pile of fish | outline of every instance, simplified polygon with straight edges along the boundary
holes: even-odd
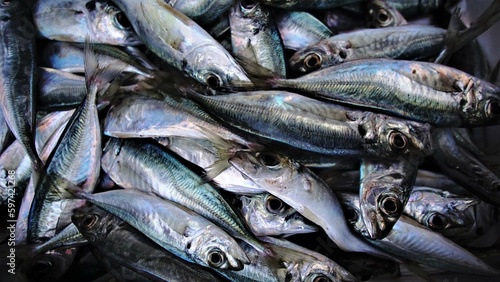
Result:
[[[500,1],[496,0],[472,24],[462,23],[459,1],[385,0],[117,0],[11,1],[0,2],[1,61],[0,88],[0,177],[2,216],[0,246],[3,281],[361,281],[380,278],[391,279],[414,275],[427,280],[442,274],[498,279],[500,249],[500,154],[478,143],[487,126],[500,124],[500,87],[491,82],[500,69],[489,64],[476,38],[500,19]]]

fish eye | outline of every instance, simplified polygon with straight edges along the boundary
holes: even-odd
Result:
[[[129,29],[133,27],[132,26],[130,22],[124,13],[120,11],[121,12],[116,13],[114,18],[114,22],[115,22],[117,27],[123,30]]]
[[[222,81],[219,76],[216,75],[212,73],[208,73],[210,74],[205,75],[204,80],[205,78],[205,83],[212,89],[219,89],[221,86],[222,88]]]
[[[500,102],[496,100],[490,100],[486,105],[486,113],[488,117],[499,117],[500,115]]]
[[[46,274],[50,271],[52,267],[52,263],[50,261],[40,260],[34,266],[32,271],[37,274],[40,275]]]
[[[284,211],[286,206],[282,200],[276,197],[272,196],[268,196],[266,200],[266,210],[271,213],[275,214],[279,214],[283,212]]]
[[[384,9],[382,9],[378,11],[377,16],[376,18],[379,23],[383,26],[385,26],[390,23],[390,16],[386,10]]]
[[[443,215],[439,213],[434,213],[430,215],[426,222],[428,227],[434,230],[440,230],[444,229],[447,225],[448,222],[446,217]]]
[[[407,137],[401,133],[399,132],[391,132],[389,136],[389,143],[394,149],[401,150],[405,148],[407,146],[408,142]]]
[[[208,253],[208,264],[212,267],[219,268],[223,265],[225,264],[226,259],[224,253],[218,249],[214,249]]]
[[[86,215],[82,222],[82,227],[86,228],[84,229],[89,229],[93,227],[97,222],[98,221],[98,217],[95,215]]]
[[[269,153],[263,152],[265,153],[260,153],[259,156],[261,163],[270,168],[272,168],[277,166],[281,163],[280,162],[276,155]]]
[[[315,277],[311,280],[309,281],[314,282],[332,282],[333,280],[326,276],[322,274],[317,274],[319,275],[315,275]]]
[[[307,55],[304,60],[304,68],[307,70],[314,70],[320,68],[321,66],[322,61],[320,56],[319,55],[315,53],[310,53],[312,54]]]
[[[88,11],[92,11],[96,9],[96,5],[95,1],[91,1],[87,2],[85,6]]]
[[[401,202],[397,197],[393,196],[384,196],[386,197],[381,198],[379,202],[380,210],[385,214],[389,216],[393,216],[399,214],[401,210],[402,206]]]
[[[257,4],[256,5],[255,1],[249,0],[242,0],[240,4],[244,9],[250,9],[254,8]]]
[[[355,222],[359,219],[358,212],[354,209],[349,207],[345,209],[344,213],[347,220],[351,222]]]

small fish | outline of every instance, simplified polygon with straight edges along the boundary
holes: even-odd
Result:
[[[222,14],[229,9],[234,2],[234,0],[194,0],[196,1],[188,0],[164,0],[164,2],[173,6],[173,8],[179,11],[187,16],[196,22],[201,25],[206,26],[211,23],[216,19]]]
[[[74,223],[78,228],[83,236],[105,256],[118,263],[138,272],[147,277],[155,280],[174,281],[197,281],[195,282],[223,281],[221,279],[207,271],[207,269],[195,264],[190,263],[177,257],[159,246],[144,235],[119,218],[95,206],[75,210],[72,219]]]
[[[247,196],[240,196],[242,206],[240,210],[250,229],[255,236],[288,236],[296,234],[310,233],[318,231],[317,227],[306,222],[306,220],[295,210],[278,198],[268,194],[257,194],[259,195]]]
[[[216,225],[194,212],[171,201],[138,191],[130,189],[115,190],[94,194],[87,193],[78,189],[70,190],[75,196],[85,199],[120,218],[128,223],[165,249],[185,260],[209,267],[224,269],[241,270],[249,261],[245,253],[238,245],[235,240]]]
[[[124,13],[114,5],[107,1],[89,1],[85,0],[71,1],[66,0],[53,2],[53,1],[42,0],[36,2],[33,8],[33,18],[40,36],[48,39],[62,41],[83,43],[88,35],[91,42],[125,46],[142,44],[137,35],[132,28]]]

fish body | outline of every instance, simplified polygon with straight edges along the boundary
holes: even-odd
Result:
[[[244,252],[238,245],[235,240],[216,225],[194,212],[173,202],[142,192],[130,189],[114,190],[95,194],[91,194],[80,191],[74,191],[78,196],[87,200],[127,222],[159,245],[179,257],[190,262],[194,262],[204,266],[225,269],[242,269],[244,264],[250,263]],[[220,258],[219,263],[214,263],[214,258]]]
[[[72,107],[77,107],[86,95],[85,78],[81,76],[55,69],[45,68],[39,68],[39,94],[37,102],[40,109],[56,109]]]
[[[251,82],[243,70],[229,53],[203,29],[193,21],[183,14],[159,0],[113,0],[117,5],[127,16],[134,29],[140,38],[149,49],[164,61],[213,89],[232,88],[236,83],[252,86]]]
[[[465,126],[474,126],[498,123],[500,113],[498,109],[500,104],[499,94],[500,90],[497,86],[458,70],[434,63],[384,59],[364,59],[345,63],[316,71],[298,78],[285,80],[276,79],[273,83],[274,87],[280,87],[302,92],[308,95],[378,111],[382,111],[394,115],[431,124],[440,127]]]
[[[98,249],[100,253],[121,265],[131,268],[144,276],[153,280],[205,282],[222,280],[209,272],[204,268],[198,265],[187,262],[179,258],[162,248],[125,222],[117,217],[93,205],[92,207],[79,209],[74,212],[73,219],[75,224],[81,232],[82,236]],[[127,245],[122,243],[127,241]]]
[[[358,2],[362,2],[362,0],[309,0],[311,1],[305,0],[259,0],[261,3],[272,6],[287,9],[307,10],[308,9],[327,9],[339,7],[344,5]]]
[[[201,25],[206,25],[211,23],[227,10],[228,10],[235,1],[233,0],[217,0],[213,1],[209,0],[198,0],[194,1],[188,0],[163,0],[167,3],[173,6],[172,7],[184,14],[196,22]]]
[[[0,26],[1,45],[0,48],[0,106],[5,120],[12,133],[15,137],[23,146],[31,160],[34,168],[38,171],[42,169],[43,163],[38,156],[34,144],[34,138],[36,125],[35,120],[36,113],[35,106],[36,74],[37,70],[35,56],[35,30],[29,8],[23,1],[16,1],[14,2],[5,2],[0,8],[0,12],[2,19]]]
[[[438,55],[443,46],[446,30],[432,26],[416,25],[405,25],[375,29],[363,29],[339,34],[297,51],[289,60],[289,66],[293,70],[305,73],[350,61],[363,59],[384,58],[388,58],[406,60],[422,60]]]
[[[248,1],[238,1],[231,8],[229,16],[231,35],[232,49],[232,53],[240,60],[257,64],[267,69],[283,78],[286,77],[286,66],[282,44],[278,30],[269,8],[258,3],[248,3]]]

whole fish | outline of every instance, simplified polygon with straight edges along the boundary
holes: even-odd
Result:
[[[471,208],[479,203],[477,199],[466,197],[462,197],[443,190],[426,187],[414,187],[407,203],[404,208],[404,214],[410,217],[429,229],[437,231],[446,236],[447,229],[470,229],[474,223],[474,221],[470,212]]]
[[[279,33],[272,14],[270,8],[254,2],[246,0],[239,0],[232,6],[229,16],[232,47],[232,54],[240,60],[257,64],[269,70],[282,78],[286,77],[286,66],[283,48]]]
[[[311,9],[329,9],[339,7],[344,5],[358,2],[362,2],[364,0],[258,0],[267,5],[281,8],[290,9],[304,10]]]
[[[332,31],[311,14],[303,11],[293,11],[281,10],[275,9],[274,14],[275,20],[284,46],[286,49],[297,50],[301,49],[318,42],[321,40],[328,38],[334,35]]]
[[[443,46],[446,30],[432,26],[418,25],[405,25],[375,29],[362,29],[344,33],[325,39],[298,51],[289,59],[288,64],[290,69],[301,73],[308,73],[315,70],[324,68],[350,61],[363,59],[382,58],[387,58],[407,60],[423,60],[438,55]]]
[[[500,271],[494,269],[478,258],[471,253],[447,239],[438,233],[429,230],[403,215],[395,224],[392,231],[383,239],[379,240],[370,240],[371,243],[380,247],[397,256],[426,265],[436,268],[440,268],[456,272],[488,276],[496,276],[500,275]],[[360,215],[358,196],[355,194],[339,193],[342,203],[349,212],[350,217],[349,220],[357,232],[365,233],[366,231]]]
[[[266,193],[267,194],[261,194],[249,196],[240,196],[242,206],[241,206],[240,210],[250,229],[255,236],[288,236],[296,234],[310,233],[318,231],[317,227],[306,222],[306,220],[295,210],[278,198]]]
[[[273,86],[302,92],[308,95],[365,108],[384,112],[409,119],[433,124],[440,127],[463,126],[475,126],[499,123],[500,113],[500,89],[492,84],[455,69],[434,63],[384,59],[367,59],[349,62],[319,70],[295,79],[275,79],[270,82]]]
[[[360,213],[370,239],[382,239],[388,234],[403,212],[405,206],[410,196],[417,173],[417,164],[402,158],[394,161],[390,160],[383,160],[363,159],[361,163],[360,172],[360,182],[359,197]]]
[[[83,43],[88,35],[91,42],[125,46],[142,44],[137,35],[132,28],[128,20],[122,11],[108,1],[90,1],[84,0],[70,1],[66,0],[53,2],[53,1],[41,0],[36,2],[33,8],[33,18],[37,28],[38,33],[41,37],[53,40]]]
[[[214,268],[239,270],[243,268],[243,264],[249,264],[248,258],[235,240],[216,225],[194,212],[182,206],[170,201],[132,189],[115,190],[94,194],[75,189],[71,191],[77,196],[85,199],[120,218],[134,227],[159,245],[182,259],[205,266]]]
[[[352,232],[345,219],[340,203],[331,189],[308,169],[291,160],[269,152],[258,152],[253,154],[248,152],[239,152],[229,160],[232,165],[256,183],[260,185],[267,190],[267,192],[280,199],[308,219],[321,227],[340,249],[347,251],[358,252],[363,252],[378,256],[385,256],[384,252],[372,246]]]
[[[111,139],[107,144],[102,157],[102,168],[117,184],[124,188],[144,191],[183,205],[217,224],[231,235],[244,240],[262,251],[262,247],[245,228],[243,224],[229,205],[216,189],[173,157],[170,153],[153,144],[141,143],[134,140],[125,140]]]
[[[232,89],[236,83],[248,86],[253,85],[243,70],[226,50],[203,29],[193,21],[160,0],[112,0],[126,14],[138,36],[151,51],[166,62],[189,75],[205,85],[213,89],[227,88]]]
[[[330,103],[326,103],[289,92],[281,91],[257,91],[239,92],[223,95],[207,96],[188,90],[186,95],[199,103],[226,123],[240,130],[307,151],[336,156],[352,156],[357,157],[369,155],[377,157],[412,156],[412,162],[430,153],[432,149],[430,138],[429,125],[422,124],[364,111],[354,110]]]
[[[36,76],[37,70],[35,56],[35,30],[29,8],[24,1],[17,1],[13,2],[6,2],[0,5],[0,12],[2,19],[0,26],[1,45],[0,48],[0,65],[1,69],[0,78],[0,106],[5,120],[14,136],[23,146],[31,160],[36,171],[41,171],[43,163],[38,156],[34,144],[36,123],[35,125],[35,102]]]
[[[109,70],[103,74],[103,69],[99,69],[99,65],[87,42],[86,47],[86,79],[87,95],[68,123],[57,147],[47,162],[46,170],[38,182],[29,218],[29,241],[33,242],[54,236],[57,231],[63,228],[71,222],[68,213],[73,209],[85,203],[81,200],[67,199],[63,197],[66,188],[76,186],[85,191],[93,191],[97,182],[100,170],[100,157],[102,152],[101,143],[101,133],[96,102],[97,94],[110,80],[115,78],[121,69],[113,71]]]
[[[162,248],[125,222],[117,217],[95,206],[75,210],[72,217],[73,221],[84,237],[104,255],[121,265],[131,268],[141,274],[153,280],[178,281],[222,281],[221,279],[207,271],[207,269],[195,264],[189,263],[179,258]]]

